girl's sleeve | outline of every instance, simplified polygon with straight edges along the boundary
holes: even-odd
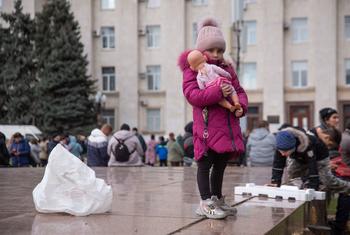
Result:
[[[186,98],[191,105],[199,107],[203,107],[213,105],[218,103],[223,97],[222,93],[221,88],[219,85],[207,87],[206,89],[201,90],[198,85],[196,77],[196,73],[194,72],[189,68],[188,68],[184,70],[183,75],[183,92]]]
[[[245,91],[240,85],[238,78],[235,72],[232,67],[230,67],[230,71],[232,76],[232,85],[234,88],[237,94],[239,99],[239,103],[240,103],[243,109],[243,116],[246,114],[247,110],[248,103],[248,99],[247,95]]]

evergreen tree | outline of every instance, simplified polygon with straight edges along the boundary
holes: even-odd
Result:
[[[7,113],[5,106],[6,100],[8,99],[7,90],[5,85],[5,81],[3,76],[1,76],[1,72],[3,69],[5,62],[6,62],[5,57],[3,51],[3,45],[5,38],[6,40],[6,35],[8,35],[8,32],[6,32],[6,29],[1,27],[1,23],[0,25],[0,121],[2,121],[3,123]]]
[[[90,80],[87,75],[87,63],[86,55],[83,55],[83,45],[80,41],[81,37],[80,28],[71,11],[70,13],[70,4],[65,0],[49,0],[44,6],[42,12],[36,15],[36,49],[39,71],[38,69],[39,84],[37,93],[40,97],[39,107],[37,113],[40,120],[40,128],[49,134],[58,131],[62,131],[75,134],[84,131],[86,132],[96,124],[96,114],[93,101],[88,98],[94,95],[94,81]]]
[[[34,54],[33,50],[34,46],[34,21],[31,19],[29,14],[23,14],[22,0],[17,0],[15,3],[15,10],[11,13],[1,13],[1,17],[9,27],[0,29],[0,106],[0,120],[2,123],[17,124],[32,124],[33,120],[33,106],[36,68],[34,60]]]

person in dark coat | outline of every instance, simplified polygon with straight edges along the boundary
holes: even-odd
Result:
[[[26,139],[24,139],[23,135],[17,132],[13,136],[13,141],[10,147],[11,163],[12,167],[25,167],[29,166],[30,157],[30,153],[31,149]]]
[[[147,145],[142,135],[139,133],[137,128],[135,127],[133,127],[132,130],[133,132],[137,137],[138,138],[143,150],[144,154],[142,156],[142,162],[145,163],[145,154],[147,149]]]
[[[350,161],[349,156],[342,150],[350,151],[349,147],[350,145],[350,122],[346,125],[346,129],[342,135],[340,131],[333,127],[332,128],[328,128],[323,131],[324,137],[324,141],[327,146],[329,150],[329,155],[331,160],[331,164],[333,172],[336,176],[348,181],[350,181],[350,177],[343,175],[339,175],[337,169],[337,168],[341,166],[333,165],[333,161],[340,158],[344,164],[349,170],[350,166],[349,164],[346,164]],[[346,193],[339,193],[337,201],[337,207],[335,220],[330,222],[331,227],[334,234],[338,234],[340,235],[345,234],[346,227],[350,214],[350,195]],[[341,150],[339,152],[339,145]]]
[[[59,134],[54,134],[52,137],[52,139],[50,139],[47,145],[48,156],[50,155],[51,151],[55,148],[57,144],[59,144],[62,138],[63,137]]]
[[[87,165],[91,167],[106,167],[108,166],[108,162],[110,158],[107,152],[108,140],[108,136],[110,136],[111,135],[113,130],[112,126],[108,124],[104,124],[101,128],[102,129],[95,128],[97,129],[92,130],[91,134],[88,138],[87,145]]]
[[[276,146],[277,150],[275,154],[272,171],[272,175],[271,184],[274,186],[281,186],[283,173],[288,159],[288,165],[287,169],[288,173],[288,179],[292,181],[297,178],[301,178],[303,182],[302,188],[311,188],[318,190],[346,193],[350,193],[350,182],[338,178],[331,173],[328,149],[324,143],[318,139],[311,133],[306,133],[304,130],[291,127],[282,130],[276,134]]]
[[[194,152],[193,133],[193,121],[192,121],[188,123],[187,123],[185,127],[184,126],[185,133],[183,137],[183,141],[184,157],[184,165],[187,166],[191,166],[194,158]]]
[[[9,163],[10,155],[6,146],[6,137],[1,131],[0,134],[0,167],[5,167],[9,166]]]

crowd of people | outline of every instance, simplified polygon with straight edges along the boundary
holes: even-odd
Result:
[[[175,138],[175,133],[169,133],[168,139],[163,136],[159,136],[157,141],[155,135],[151,135],[149,140],[145,141],[144,137],[139,133],[136,127],[131,130],[128,124],[123,124],[118,131],[114,133],[111,125],[105,124],[100,128],[93,129],[88,137],[80,135],[76,136],[58,133],[53,135],[49,138],[43,138],[38,140],[34,138],[29,140],[24,137],[21,133],[16,132],[8,140],[4,134],[0,132],[0,166],[17,167],[43,167],[47,165],[50,153],[57,144],[60,144],[76,157],[87,163],[88,166],[95,167],[120,166],[141,166],[145,165],[152,166],[168,166],[168,162],[170,166],[192,166],[193,157],[192,121],[186,125],[184,136],[179,135]],[[126,147],[124,156],[120,154],[120,150],[123,146]]]

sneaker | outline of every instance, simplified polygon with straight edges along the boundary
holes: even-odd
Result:
[[[229,215],[236,215],[237,213],[237,209],[233,207],[232,207],[225,203],[225,196],[223,196],[219,199],[218,200],[217,196],[212,196],[211,199],[214,203],[215,202],[218,207],[219,207]]]
[[[201,216],[205,216],[204,212],[203,214],[200,207],[200,205],[199,205],[195,212],[197,214],[195,215]]]
[[[207,218],[214,219],[221,219],[226,218],[228,214],[219,207],[217,206],[215,202],[214,203],[211,199],[207,199],[205,200],[201,200],[199,208],[196,210],[196,214],[200,216],[206,216]]]

